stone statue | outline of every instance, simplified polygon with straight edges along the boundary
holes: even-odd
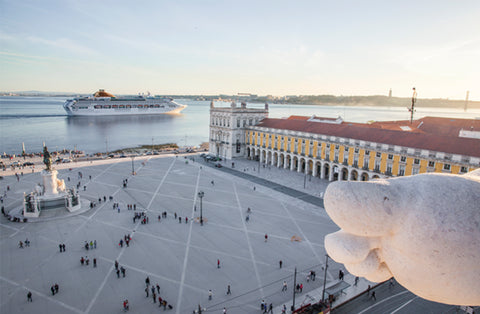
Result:
[[[324,201],[326,212],[342,230],[325,236],[325,248],[331,258],[341,263],[354,275],[364,277],[371,281],[380,282],[388,279],[393,276],[401,285],[422,298],[448,304],[476,306],[480,305],[480,169],[464,175],[436,174],[426,174],[365,182],[337,182],[330,184],[325,193]]]
[[[44,155],[43,161],[46,166],[46,170],[51,171],[52,159],[52,158],[46,146],[44,146],[43,153],[43,157]]]

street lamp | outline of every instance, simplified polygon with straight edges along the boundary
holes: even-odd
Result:
[[[134,164],[134,160],[135,156],[133,155],[131,156],[132,164],[132,175],[135,175]]]
[[[326,279],[328,264],[328,259],[329,257],[327,253],[326,256],[326,262],[325,266],[324,279],[322,295],[322,302],[326,301],[325,300],[324,296],[325,296]]]
[[[205,192],[202,191],[198,192],[198,196],[200,199],[200,223],[203,227],[203,223],[202,208],[202,198],[204,197],[204,193]]]

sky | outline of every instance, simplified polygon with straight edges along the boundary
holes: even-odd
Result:
[[[419,98],[439,98],[464,99],[468,90],[471,100],[480,100],[480,1],[420,1],[323,1],[244,0],[240,1],[190,1],[58,0],[0,0],[0,91],[46,91],[90,93],[102,88],[115,94],[135,94],[148,91],[154,94],[226,94],[249,93],[261,95],[387,95],[391,88],[393,96],[408,97],[412,96],[412,87],[416,87]]]

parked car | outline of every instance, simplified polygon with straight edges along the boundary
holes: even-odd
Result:
[[[32,162],[27,162],[23,163],[23,166],[32,166],[35,164]]]
[[[215,166],[215,167],[220,168],[223,166],[219,163],[218,162]]]
[[[66,158],[62,160],[62,163],[69,163],[72,161],[70,159]]]

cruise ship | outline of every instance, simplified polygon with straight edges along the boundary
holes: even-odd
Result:
[[[167,114],[177,114],[188,106],[179,104],[168,98],[162,98],[157,96],[153,97],[149,96],[117,97],[101,89],[92,96],[76,98],[67,100],[63,106],[69,116],[75,116],[123,115],[144,115]]]

